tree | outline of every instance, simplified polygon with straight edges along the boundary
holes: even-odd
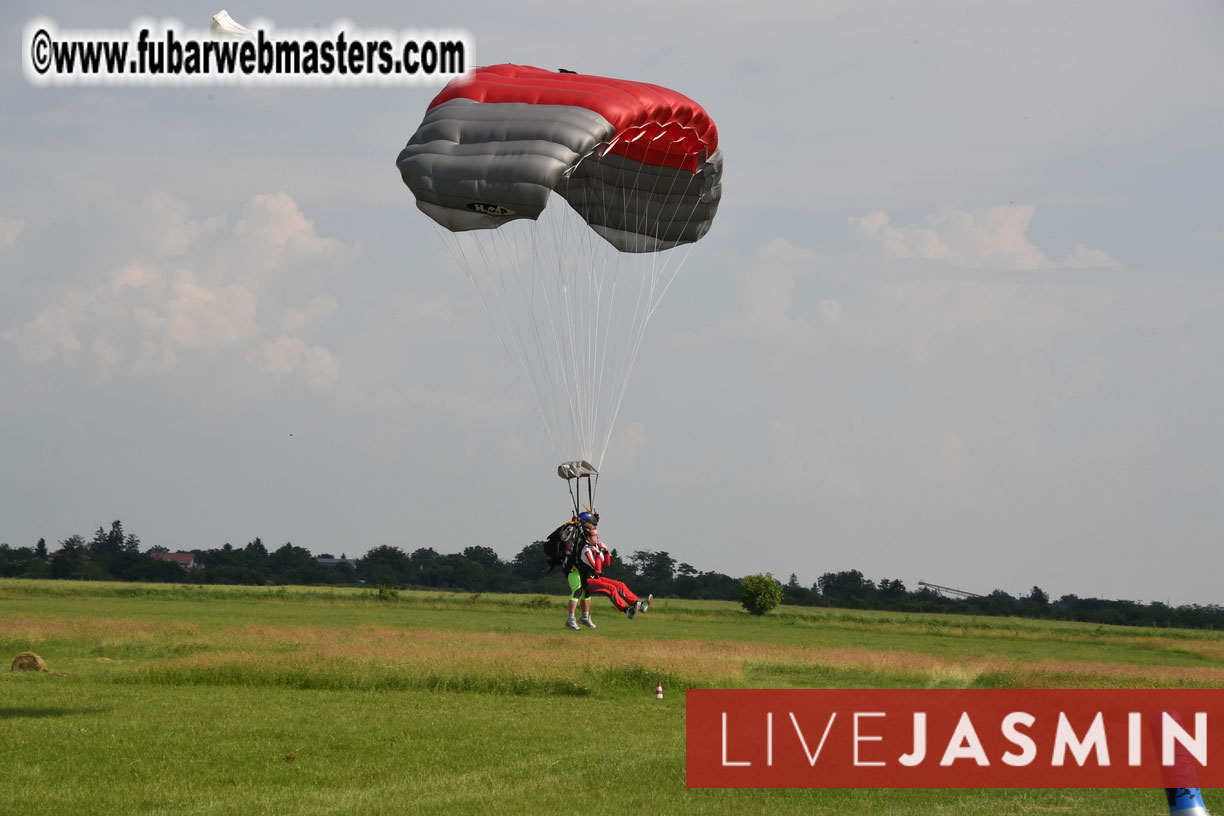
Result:
[[[664,584],[669,584],[673,581],[676,564],[676,560],[665,551],[656,552],[652,551],[636,551],[629,557],[635,570],[642,578],[655,581]]]
[[[818,596],[809,589],[801,585],[796,574],[792,573],[783,589],[783,599],[786,603],[794,605],[818,605],[820,601]]]
[[[287,574],[292,572],[296,573],[309,572],[318,566],[317,562],[313,555],[306,549],[288,542],[269,556],[268,565],[272,577],[283,582],[290,582]]]
[[[899,579],[882,579],[878,586],[878,592],[881,599],[892,601],[897,601],[905,598],[908,593],[904,583]]]
[[[500,569],[504,565],[497,553],[492,549],[486,546],[469,546],[462,551],[462,555],[472,561],[482,566],[486,572],[492,572]]]
[[[432,547],[428,548],[419,548],[412,553],[409,559],[414,570],[420,571],[428,568],[441,557]]]
[[[90,555],[95,558],[106,558],[111,554],[109,550],[109,535],[103,527],[99,526],[96,531],[93,540],[89,543],[88,548]],[[120,523],[116,520],[115,524]]]
[[[146,557],[131,571],[130,580],[164,583],[182,583],[189,580],[188,572],[176,563],[168,561]]]
[[[60,542],[60,547],[52,563],[51,574],[53,578],[68,578],[78,571],[83,563],[87,560],[89,548],[81,535],[74,535]]]
[[[89,546],[91,555],[97,560],[106,561],[119,555],[135,555],[139,553],[139,540],[134,536],[125,536],[121,520],[114,520],[109,531],[100,526],[97,530],[93,540]]]
[[[0,543],[0,576],[7,577],[14,577],[22,574],[34,563],[42,563],[33,557],[33,550],[27,547],[19,548],[12,548],[6,543]]]
[[[408,583],[414,570],[408,556],[396,546],[381,545],[372,549],[357,560],[357,577],[369,584],[380,586],[398,586]]]
[[[537,541],[525,546],[511,561],[511,567],[515,575],[526,581],[534,581],[542,578],[548,574],[549,568],[542,541]]]
[[[740,603],[748,612],[754,615],[763,615],[776,607],[782,601],[782,587],[773,577],[771,573],[746,576],[742,581],[739,596]]]
[[[355,567],[344,558],[340,562],[332,566],[323,568],[325,573],[331,574],[336,578],[336,582],[352,584],[357,582]]]
[[[466,589],[476,591],[484,591],[487,587],[487,578],[485,570],[480,563],[471,560],[460,554],[447,554],[439,557],[431,561],[428,567],[418,572],[418,582],[431,586]]]
[[[45,538],[40,538],[35,547],[34,553],[36,558],[45,561],[48,557],[48,553]]]
[[[864,578],[862,573],[856,570],[833,573],[825,573],[818,578],[817,583],[821,595],[837,606],[854,607],[864,606],[876,593],[876,587],[872,581]]]

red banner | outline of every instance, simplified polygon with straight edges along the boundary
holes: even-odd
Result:
[[[1127,788],[1224,787],[1224,690],[689,690],[687,694],[686,751],[687,786],[697,788]]]

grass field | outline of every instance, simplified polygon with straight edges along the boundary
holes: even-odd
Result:
[[[1073,688],[1224,687],[1224,634],[1001,619],[787,608],[756,619],[729,603],[662,600],[632,623],[597,601],[594,632],[564,630],[561,598],[404,592],[385,600],[372,590],[178,586],[0,580],[0,658],[31,649],[47,660],[48,673],[3,673],[0,682],[0,813],[97,814],[613,814],[1007,814],[1167,814],[1160,791],[875,790],[687,790],[684,781],[684,688]],[[654,698],[655,682],[664,683],[665,700]]]

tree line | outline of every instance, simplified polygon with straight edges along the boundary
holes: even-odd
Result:
[[[470,546],[457,553],[443,554],[428,546],[408,552],[390,544],[376,547],[357,559],[314,553],[288,542],[272,551],[258,537],[239,548],[227,543],[219,549],[193,550],[198,569],[188,569],[153,555],[169,551],[160,545],[142,549],[140,538],[126,532],[118,520],[108,529],[99,526],[92,539],[73,534],[51,551],[43,538],[30,548],[0,544],[0,577],[218,584],[279,585],[361,585],[395,588],[432,588],[457,591],[559,594],[565,591],[564,577],[557,571],[550,573],[541,542],[531,542],[507,562],[487,546]],[[873,581],[857,570],[823,573],[811,586],[803,586],[794,574],[780,586],[784,603],[803,606],[1074,620],[1106,624],[1213,629],[1224,628],[1224,607],[1217,605],[1184,605],[1084,598],[1069,593],[1054,601],[1036,585],[1026,595],[1014,596],[1000,590],[976,597],[948,598],[924,586],[911,591],[898,578]],[[615,548],[609,576],[626,582],[639,594],[694,599],[738,601],[743,580],[717,572],[703,572],[663,551],[636,550],[623,559]]]

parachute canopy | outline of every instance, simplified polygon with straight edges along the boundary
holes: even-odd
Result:
[[[705,111],[688,97],[657,85],[512,65],[499,65],[478,69],[449,83],[430,105],[422,123],[398,157],[397,166],[421,210],[450,231],[491,229],[518,218],[537,219],[553,191],[565,198],[591,228],[623,252],[651,252],[699,240],[708,230],[719,204],[722,161],[716,127]]]

